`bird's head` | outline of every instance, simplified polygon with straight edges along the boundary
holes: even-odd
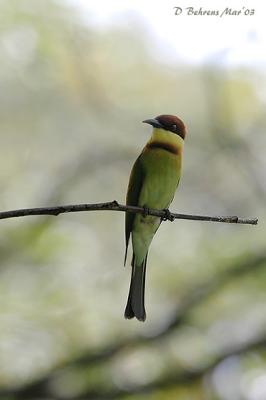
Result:
[[[186,128],[182,120],[175,116],[171,115],[160,115],[155,118],[144,120],[143,122],[151,125],[155,128],[160,129],[171,132],[178,135],[183,139],[185,139],[186,133]]]

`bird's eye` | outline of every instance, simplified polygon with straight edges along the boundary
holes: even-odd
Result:
[[[172,126],[173,131],[174,129],[175,131],[177,127],[174,123]]]

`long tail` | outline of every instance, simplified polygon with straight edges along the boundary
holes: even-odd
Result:
[[[145,299],[145,277],[146,273],[147,253],[141,265],[135,265],[135,259],[134,254],[132,260],[132,267],[131,280],[129,292],[128,299],[124,315],[126,319],[130,319],[135,317],[141,321],[145,321],[146,317],[145,307],[144,303]]]

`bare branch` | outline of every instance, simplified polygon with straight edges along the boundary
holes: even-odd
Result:
[[[63,213],[67,213],[89,211],[101,211],[105,210],[112,211],[117,211],[137,213],[141,213],[145,215],[151,215],[159,217],[163,219],[172,221],[176,219],[180,219],[202,221],[217,222],[232,223],[257,225],[258,221],[258,218],[240,218],[236,216],[207,216],[173,213],[166,210],[145,209],[141,207],[123,205],[114,200],[115,201],[110,202],[91,204],[85,204],[69,205],[48,207],[32,208],[13,210],[0,212],[0,219],[14,218],[23,216],[44,215],[51,215],[56,216]]]

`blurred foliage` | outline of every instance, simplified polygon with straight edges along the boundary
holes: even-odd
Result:
[[[62,1],[2,0],[0,4],[0,86],[1,210],[68,203],[97,202],[113,200],[124,201],[128,178],[132,164],[150,134],[141,124],[141,120],[163,113],[178,114],[188,126],[182,180],[171,210],[191,213],[259,216],[259,227],[228,225],[183,221],[162,225],[151,247],[147,278],[147,303],[148,319],[145,324],[122,319],[129,282],[130,268],[123,269],[124,239],[123,235],[124,217],[122,213],[89,213],[62,215],[58,217],[34,217],[1,221],[0,240],[0,397],[4,399],[34,398],[67,399],[96,398],[208,400],[261,400],[266,398],[266,279],[265,224],[265,121],[265,74],[260,70],[222,66],[223,54],[218,54],[201,67],[161,62],[152,53],[152,38],[143,23],[134,18],[129,25],[98,29],[83,20],[77,9]]]

